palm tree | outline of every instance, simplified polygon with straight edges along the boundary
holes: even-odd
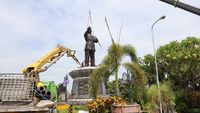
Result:
[[[114,74],[115,76],[115,87],[116,95],[119,96],[119,92],[118,73],[119,67],[122,65],[129,70],[130,70],[131,74],[138,74],[144,77],[145,79],[143,71],[141,71],[140,67],[138,64],[138,60],[136,54],[135,48],[129,44],[130,45],[123,45],[123,46],[118,43],[115,43],[110,31],[106,17],[105,19],[108,30],[109,31],[112,43],[108,50],[108,53],[104,58],[100,66],[94,71],[90,74],[89,84],[90,88],[90,95],[96,98],[98,91],[99,85],[102,81],[107,82],[110,76]],[[124,57],[125,56],[129,56],[131,59],[131,63],[126,63],[122,64],[121,62]],[[142,80],[146,82],[146,79]]]
[[[132,77],[135,79],[141,78],[141,77],[143,78],[138,80],[141,80],[146,79],[143,72],[138,64],[138,61],[134,47],[130,45],[122,45],[115,43],[114,43],[109,47],[108,52],[108,53],[104,58],[101,64],[96,70],[91,73],[89,82],[90,88],[90,94],[95,98],[98,92],[99,83],[103,81],[107,82],[109,77],[112,75],[115,75],[115,91],[117,96],[119,96],[119,91],[118,74],[118,70],[121,65],[125,67],[128,70],[130,70],[131,74],[136,76],[137,75],[140,77]],[[129,63],[122,63],[122,61],[125,56],[129,56],[131,58],[131,62]],[[144,83],[145,84],[144,82],[140,82],[140,83]]]

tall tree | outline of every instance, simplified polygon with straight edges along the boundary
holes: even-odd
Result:
[[[174,88],[184,88],[188,89],[197,90],[199,86],[200,82],[200,39],[195,37],[189,37],[181,41],[174,41],[170,43],[160,47],[157,51],[156,54],[158,58],[157,61],[158,59],[159,76],[161,81],[164,79],[170,79],[174,85]],[[147,73],[149,74],[149,79],[154,78],[150,81],[155,81],[154,70],[151,68],[154,68],[153,61],[153,55],[146,55],[142,61],[142,65]]]

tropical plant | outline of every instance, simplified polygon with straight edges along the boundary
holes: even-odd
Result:
[[[171,88],[171,82],[167,81],[167,82],[162,83],[160,88],[161,94],[161,100],[163,109],[165,112],[169,110],[172,110],[174,108],[175,104],[175,95],[172,89]],[[159,101],[160,103],[159,99],[157,85],[153,85],[148,89],[147,93],[148,97],[148,102],[146,106],[146,110],[147,109],[159,110]]]
[[[136,82],[132,81],[129,82],[121,79],[119,79],[119,86],[120,96],[125,100],[126,100],[127,103],[131,103],[131,104],[136,102],[142,106],[143,108],[143,106],[147,101],[147,88],[142,86]],[[115,91],[114,89],[115,85],[113,84],[115,84],[115,80],[114,80],[110,82],[108,82],[108,91],[109,95],[113,96],[115,95]],[[135,80],[137,80],[136,78]]]
[[[113,81],[109,81],[107,84],[107,91],[110,96],[115,96],[116,94],[115,89],[115,85],[116,81],[114,79]],[[121,86],[122,88],[121,83],[119,79],[119,91],[121,96],[121,92],[122,93],[125,91],[121,90],[122,89]],[[124,88],[123,87],[123,89],[124,89]],[[127,95],[127,97],[128,97],[128,96]],[[124,97],[124,99],[125,99],[125,98]]]
[[[114,105],[121,105],[119,106],[127,104],[126,103],[122,98],[118,97],[113,96],[115,97],[98,97],[94,100],[87,102],[87,103],[86,105],[89,111],[89,113],[111,113],[111,107]]]
[[[133,84],[132,82],[133,96],[133,100],[136,102],[141,103],[141,100],[143,100],[144,96],[146,92],[145,92],[147,80],[145,73],[140,67],[137,63],[126,63],[124,64],[126,69],[129,70],[132,76],[131,77]]]
[[[136,88],[135,86],[135,89],[138,89],[138,91],[143,87],[144,88],[146,84],[146,77],[144,72],[140,67],[138,64],[138,60],[136,56],[134,47],[133,47],[130,45],[122,45],[115,43],[114,43],[109,47],[108,52],[108,53],[104,58],[100,66],[90,74],[89,84],[91,96],[96,97],[98,93],[98,88],[101,81],[105,81],[107,82],[109,77],[114,74],[115,76],[115,88],[116,96],[119,96],[118,70],[120,66],[124,66],[126,69],[130,71],[133,76],[132,75],[132,79],[135,79],[135,85],[137,84],[138,87]],[[130,56],[131,60],[131,62],[129,63],[122,63],[122,59],[126,56]],[[140,92],[137,92],[139,97],[140,93],[139,95]]]

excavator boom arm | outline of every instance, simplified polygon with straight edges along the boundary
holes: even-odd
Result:
[[[67,54],[67,57],[72,57],[80,66],[80,62],[79,61],[74,54],[75,54],[75,51],[60,45],[56,45],[58,46],[55,48],[40,59],[35,62],[31,64],[27,67],[23,69],[23,73],[26,77],[27,76],[30,74],[34,76],[36,78],[37,78],[39,73],[45,71],[58,60],[63,56],[66,54]],[[50,64],[47,66],[45,65]]]

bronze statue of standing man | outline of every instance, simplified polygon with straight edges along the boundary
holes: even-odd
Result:
[[[95,44],[93,44],[98,42],[98,39],[93,35],[92,34],[92,30],[90,26],[89,26],[84,34],[85,42],[86,40],[85,49],[85,66],[89,66],[89,62],[90,62],[90,66],[95,66]]]

